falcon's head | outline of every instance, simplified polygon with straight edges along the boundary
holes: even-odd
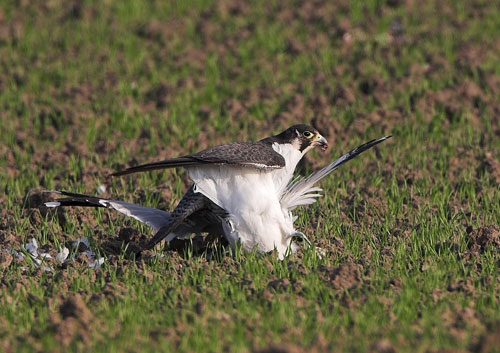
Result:
[[[297,124],[299,125],[294,125],[279,134],[275,136],[276,140],[280,143],[290,143],[300,151],[304,153],[317,146],[319,146],[324,152],[328,147],[328,143],[326,139],[314,128],[310,126],[303,124]]]

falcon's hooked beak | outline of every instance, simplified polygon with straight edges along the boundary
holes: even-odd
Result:
[[[328,148],[328,143],[326,139],[322,136],[318,134],[316,137],[314,143],[313,141],[313,146],[320,146],[323,152],[324,151]]]

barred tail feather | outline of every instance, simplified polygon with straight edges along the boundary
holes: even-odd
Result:
[[[60,198],[54,201],[45,203],[46,207],[82,206],[85,207],[102,207],[115,210],[125,215],[133,218],[143,223],[157,231],[163,226],[167,224],[170,218],[170,213],[160,210],[121,201],[106,199],[87,195],[61,191],[44,191],[65,196],[68,196],[64,198]]]

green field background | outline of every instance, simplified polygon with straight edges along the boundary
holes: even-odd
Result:
[[[395,0],[340,1],[61,1],[4,1],[0,5],[0,352],[416,352],[499,352],[500,337],[500,4],[496,1],[429,1]],[[111,255],[106,246],[130,227],[149,238],[151,231],[138,223],[106,210],[72,209],[55,213],[42,208],[40,190],[54,189],[96,194],[100,185],[106,186],[102,196],[172,210],[190,183],[184,170],[170,170],[111,179],[108,173],[128,166],[181,155],[225,142],[261,139],[300,122],[315,125],[332,146],[325,153],[311,152],[297,172],[307,175],[365,141],[391,134],[393,138],[346,165],[321,182],[325,196],[312,206],[297,209],[297,225],[321,250],[305,248],[281,262],[273,255],[196,251],[192,243],[181,249],[158,249],[146,260],[128,259],[125,247]],[[96,252],[107,259],[101,269],[91,269],[80,253],[63,265],[48,261],[50,271],[12,255],[33,239],[51,255],[81,237],[87,237]]]

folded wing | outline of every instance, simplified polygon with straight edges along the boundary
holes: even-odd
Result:
[[[194,154],[166,160],[150,163],[126,169],[112,174],[112,176],[120,176],[138,172],[169,168],[182,167],[189,167],[207,165],[232,165],[248,167],[259,169],[275,169],[285,167],[285,161],[283,157],[273,149],[269,143],[259,141],[257,142],[235,142],[212,147]]]

